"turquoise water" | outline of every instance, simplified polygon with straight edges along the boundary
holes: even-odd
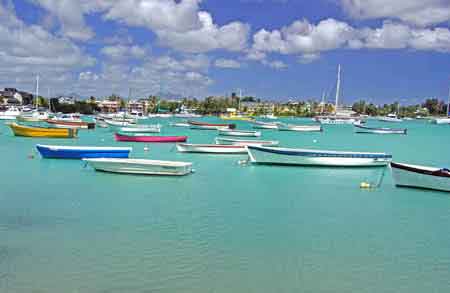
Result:
[[[369,191],[358,188],[361,181],[377,181],[383,170],[379,168],[355,169],[261,166],[243,166],[236,163],[247,156],[187,154],[176,153],[172,144],[150,144],[148,153],[144,151],[145,144],[114,142],[111,130],[82,131],[76,140],[35,139],[14,137],[3,123],[0,133],[0,292],[283,292],[450,292],[450,197],[448,193],[398,188],[393,186],[389,168],[379,189]],[[347,150],[384,151],[392,154],[397,161],[450,167],[447,149],[450,144],[450,127],[417,121],[391,125],[409,128],[408,136],[386,136],[354,134],[351,126],[325,126],[324,133],[308,134],[264,130],[262,139],[277,139],[285,146]],[[79,161],[41,159],[36,153],[34,159],[29,158],[36,143],[91,145],[134,146],[132,157],[192,161],[197,172],[189,176],[176,178],[120,175],[96,172]],[[163,134],[188,134],[190,143],[210,143],[215,136],[215,131],[200,131],[166,126],[171,120],[160,120],[164,125]],[[238,122],[240,128],[250,128],[246,122]],[[303,123],[306,121],[292,118],[290,122]],[[369,125],[383,125],[371,121]]]

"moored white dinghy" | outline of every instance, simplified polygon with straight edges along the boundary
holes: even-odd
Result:
[[[354,127],[355,127],[355,131],[356,133],[373,134],[401,134],[406,135],[407,133],[407,129],[393,128],[378,128],[368,127],[360,125],[355,124]]]
[[[170,123],[169,125],[173,127],[188,127],[192,126],[190,124],[186,122],[187,123],[180,122],[176,122],[178,123]]]
[[[253,128],[258,129],[278,129],[278,127],[279,123],[275,122],[268,122],[254,121],[253,124]]]
[[[112,126],[129,127],[131,127],[134,123],[129,122],[125,121],[121,121],[109,120],[105,119],[104,122],[109,125]]]
[[[219,135],[228,136],[232,136],[251,137],[259,137],[261,136],[261,132],[259,131],[250,131],[231,129],[218,129]]]
[[[386,166],[392,159],[392,156],[384,153],[350,152],[340,151],[332,151],[305,149],[279,148],[274,147],[252,146],[247,146],[249,158],[251,163],[266,164],[295,165],[325,166],[352,167]]]
[[[161,129],[161,125],[157,124],[153,125],[136,125],[132,127],[124,127],[120,128],[120,131],[123,132],[142,133],[160,133]]]
[[[242,145],[230,145],[208,144],[190,144],[180,143],[176,145],[178,152],[202,153],[226,154],[247,154],[246,146]]]
[[[323,130],[322,129],[321,125],[303,125],[285,124],[283,123],[279,125],[278,128],[281,131],[288,131],[307,132],[320,132]]]
[[[450,192],[450,170],[443,168],[438,168],[425,166],[397,163],[392,161],[391,165],[392,171],[392,175],[396,186],[430,189]]]
[[[217,137],[215,140],[216,144],[229,145],[236,145],[247,146],[251,145],[258,146],[276,146],[280,143],[277,141],[272,141],[256,140],[234,139],[224,138]]]
[[[180,176],[192,173],[192,163],[187,162],[165,161],[141,159],[121,159],[101,158],[96,159],[83,159],[96,170],[101,171],[115,173],[149,175],[161,175]]]

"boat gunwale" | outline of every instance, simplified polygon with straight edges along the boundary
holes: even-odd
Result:
[[[420,174],[437,177],[446,178],[450,178],[450,172],[446,172],[441,169],[433,167],[430,167],[415,165],[404,164],[393,162],[390,163],[391,168],[407,171]],[[424,169],[424,168],[428,168],[429,170]],[[421,167],[423,168],[418,168]]]

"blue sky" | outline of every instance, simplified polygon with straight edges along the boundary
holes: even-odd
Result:
[[[209,95],[226,95],[239,88],[246,94],[273,100],[295,98],[318,98],[334,85],[338,63],[343,66],[343,102],[350,103],[358,98],[377,103],[399,101],[403,104],[417,103],[428,97],[446,99],[450,82],[450,0],[324,0],[310,1],[288,0],[95,0],[0,0],[0,60],[4,66],[0,71],[0,86],[11,86],[33,91],[35,75],[40,74],[41,94],[51,94],[76,92],[84,96],[94,95],[100,97],[114,93],[126,96],[130,87],[135,98],[160,91],[202,97]]]

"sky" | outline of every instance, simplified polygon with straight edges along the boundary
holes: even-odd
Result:
[[[399,102],[403,104],[416,104],[426,98],[435,97],[446,100],[450,85],[450,0],[172,0],[0,0],[0,87],[13,87],[34,92],[36,75],[40,76],[40,94],[49,95],[76,93],[82,96],[104,97],[113,93],[128,97],[137,98],[161,92],[202,98],[208,95],[229,95],[235,91],[269,100],[320,98],[324,91],[332,101],[338,63],[342,66],[342,99],[345,104],[361,99],[375,103]]]

